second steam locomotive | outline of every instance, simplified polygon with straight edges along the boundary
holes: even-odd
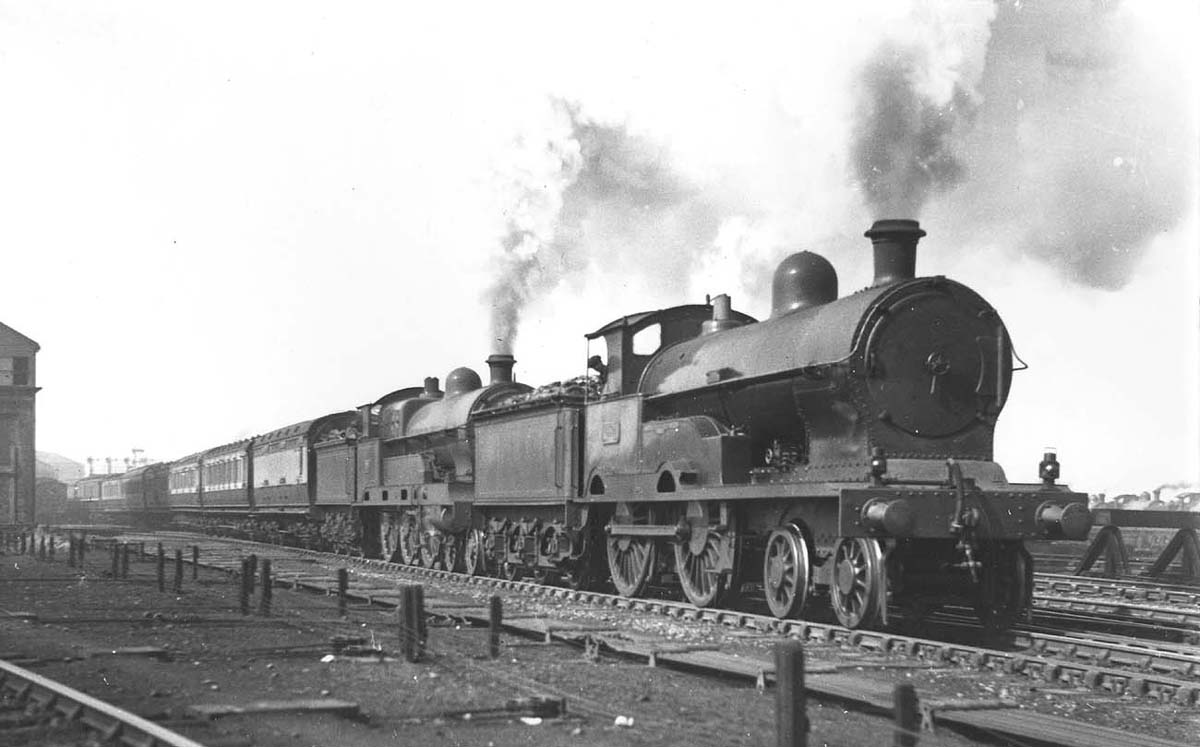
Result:
[[[890,604],[917,619],[939,604],[971,604],[987,629],[1007,629],[1029,609],[1033,567],[1025,540],[1086,538],[1092,523],[1086,496],[1058,484],[1058,464],[1052,451],[1043,455],[1037,484],[1010,483],[993,457],[993,434],[1012,380],[1012,345],[998,312],[969,287],[941,276],[915,277],[916,244],[925,232],[911,220],[880,220],[867,233],[875,250],[872,286],[839,298],[836,272],[826,259],[806,251],[787,257],[774,274],[771,316],[761,322],[731,309],[728,298],[624,316],[586,336],[597,349],[588,361],[591,375],[535,389],[512,379],[513,356],[494,353],[487,385],[467,367],[451,371],[440,390],[437,379],[390,393],[375,402],[120,477],[109,498],[100,489],[92,502],[101,510],[287,533],[299,541],[460,571],[553,579],[577,587],[612,585],[621,595],[638,596],[650,588],[672,588],[698,606],[727,605],[740,594],[761,593],[776,617],[800,617],[824,594],[840,622],[850,628],[886,624]]]

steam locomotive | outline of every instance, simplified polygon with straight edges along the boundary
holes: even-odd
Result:
[[[449,372],[442,391],[437,379],[395,391],[354,411],[336,413],[130,475],[109,497],[107,510],[213,524],[243,523],[394,561],[484,574],[551,579],[578,588],[611,584],[623,596],[669,587],[699,606],[725,605],[758,588],[773,615],[801,618],[822,594],[842,624],[851,628],[887,624],[890,603],[916,620],[940,604],[971,604],[987,629],[1008,629],[1031,604],[1033,566],[1026,539],[1086,539],[1092,523],[1086,496],[1058,484],[1059,466],[1053,451],[1043,454],[1037,484],[1010,483],[992,458],[994,426],[1008,396],[1013,370],[1012,344],[997,312],[973,290],[946,277],[915,277],[916,244],[925,232],[912,220],[880,220],[866,232],[874,251],[874,281],[865,289],[839,298],[836,271],[826,259],[808,251],[791,255],[774,272],[771,316],[761,322],[732,309],[728,298],[623,316],[586,336],[598,353],[589,357],[589,376],[536,389],[513,380],[514,357],[505,351],[489,356],[490,383],[466,367]],[[105,512],[105,490],[92,500]]]

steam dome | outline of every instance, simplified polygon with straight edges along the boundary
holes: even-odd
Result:
[[[829,303],[837,299],[838,291],[837,274],[830,262],[820,255],[807,251],[803,251],[790,255],[781,262],[774,274],[772,290],[772,317],[778,317],[796,310]]]
[[[479,389],[483,386],[481,380],[475,371],[467,367],[460,367],[451,371],[446,377],[445,386],[446,396],[452,396]]]

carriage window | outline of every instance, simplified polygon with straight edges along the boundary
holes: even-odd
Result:
[[[661,324],[655,324],[641,330],[635,334],[632,341],[634,355],[651,355],[657,351],[661,345]]]

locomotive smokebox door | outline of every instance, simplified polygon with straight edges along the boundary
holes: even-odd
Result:
[[[971,300],[959,298],[950,284],[933,285],[905,295],[877,311],[866,345],[866,387],[884,422],[911,435],[924,438],[944,438],[969,428],[980,415],[994,415],[1008,390],[1011,374],[1011,352],[1001,329],[997,330],[994,314],[964,315],[963,309]]]

